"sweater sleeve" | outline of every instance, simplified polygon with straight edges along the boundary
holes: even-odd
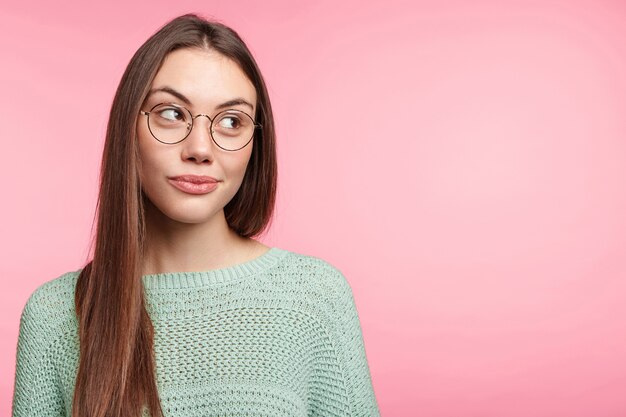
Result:
[[[26,303],[21,315],[16,357],[16,366],[12,413],[12,417],[57,417],[65,415],[63,397],[58,383],[57,372],[51,359],[50,344],[55,331],[51,328],[45,309],[46,299],[40,288],[33,293]]]
[[[338,348],[341,353],[341,361],[344,366],[344,376],[349,390],[350,406],[351,412],[350,417],[379,417],[380,413],[374,390],[365,349],[361,325],[351,287],[340,270],[335,270],[338,275],[338,290],[336,296],[337,326]]]

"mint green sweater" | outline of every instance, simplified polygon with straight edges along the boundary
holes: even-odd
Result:
[[[208,271],[153,274],[142,276],[148,311],[154,324],[157,383],[165,416],[268,416],[275,417],[324,416],[380,416],[371,380],[359,319],[350,285],[339,270],[321,259],[274,247],[256,259],[226,268]],[[70,416],[79,352],[78,324],[74,306],[74,290],[79,271],[69,272],[38,287],[28,300],[21,315],[12,417]]]

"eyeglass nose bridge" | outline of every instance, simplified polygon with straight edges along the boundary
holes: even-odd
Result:
[[[212,123],[212,120],[210,116],[206,114],[198,114],[194,116],[192,116],[192,120],[194,120],[199,117],[202,116],[208,117],[206,118],[209,119]]]
[[[201,116],[205,116],[209,121],[209,133],[212,138],[213,138],[213,134],[212,127],[213,120],[209,115],[200,113],[194,116],[192,114],[191,122],[189,125],[189,134],[190,134],[194,124],[194,120],[197,118]]]

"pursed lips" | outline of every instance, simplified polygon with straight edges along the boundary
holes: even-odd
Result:
[[[187,174],[168,178],[168,182],[176,188],[183,192],[193,195],[203,195],[214,191],[218,186],[219,181],[212,177],[208,176],[200,176]]]
[[[214,183],[219,181],[212,177],[208,176],[200,176],[187,174],[185,175],[176,176],[172,177],[167,177],[170,179],[175,181],[179,181],[197,184]]]

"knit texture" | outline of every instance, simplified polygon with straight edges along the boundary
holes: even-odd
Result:
[[[250,261],[226,268],[207,271],[152,274],[142,276],[148,312],[154,325],[157,384],[165,416],[269,416],[273,417],[324,416],[380,416],[372,384],[359,319],[350,285],[338,269],[318,258],[273,247],[262,255]],[[79,269],[42,284],[30,296],[22,312],[17,350],[17,360],[12,417],[70,416],[79,356],[78,324],[74,304],[74,291]]]

